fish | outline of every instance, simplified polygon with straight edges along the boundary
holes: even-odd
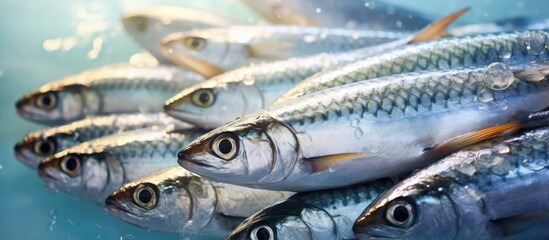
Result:
[[[38,166],[38,174],[49,186],[82,199],[103,204],[105,200],[111,193],[119,188],[124,184],[162,169],[176,165],[175,160],[178,150],[202,134],[204,130],[190,129],[167,131],[154,129],[150,130],[136,130],[109,136],[82,143],[59,152],[50,157],[44,159]]]
[[[204,28],[217,27],[226,27],[240,23],[239,21],[214,13],[187,8],[171,6],[157,6],[150,6],[129,10],[123,13],[122,24],[127,33],[142,47],[148,50],[160,62],[165,64],[170,62],[162,56],[159,50],[160,45],[163,38],[168,35],[177,32],[187,31]]]
[[[495,139],[468,148],[451,155],[424,169],[396,185],[378,198],[360,215],[353,229],[359,239],[381,238],[410,239],[493,239],[505,237],[510,227],[500,224],[503,219],[539,212],[549,212],[549,195],[546,190],[549,186],[549,128],[544,127],[507,137]],[[547,238],[546,227],[544,233]]]
[[[514,64],[529,61],[541,61],[549,59],[549,51],[547,51],[549,30],[529,30],[507,33],[494,33],[457,37],[451,37],[404,47],[368,58],[314,75],[302,81],[293,88],[273,102],[271,105],[279,104],[287,100],[325,89],[365,80],[396,74],[433,69],[444,69],[467,66],[485,66],[495,62],[502,62],[510,64]]]
[[[336,189],[312,192],[297,193],[287,199],[275,204],[266,207],[247,218],[227,236],[225,240],[248,239],[355,239],[352,229],[353,224],[358,217],[360,213],[357,209],[364,209],[381,194],[393,186],[395,182],[390,179],[380,179],[372,182]]]
[[[293,57],[312,55],[324,52],[333,53],[365,47],[397,40],[408,37],[411,33],[382,31],[352,30],[337,28],[291,26],[278,25],[270,25],[266,26],[234,26],[223,28],[211,28],[171,34],[164,38],[160,48],[165,58],[171,61],[176,65],[193,70],[207,77],[212,77],[226,71],[234,69],[255,62],[281,60]]]
[[[154,173],[145,177],[126,184],[118,190],[112,193],[105,201],[105,208],[115,216],[129,223],[149,230],[170,233],[177,233],[188,236],[207,236],[220,238],[225,236],[245,218],[265,206],[284,199],[292,195],[294,193],[262,190],[243,187],[210,181],[189,172],[178,166],[174,166]]]
[[[390,30],[413,31],[417,30],[427,25],[429,21],[422,16],[422,14],[404,8],[379,1],[349,0],[344,1],[332,0],[303,0],[299,1],[279,0],[268,0],[264,1],[246,0],[242,0],[245,4],[271,22],[279,24],[317,26],[340,27],[380,30]]]
[[[486,139],[515,131],[534,124],[547,124],[545,119],[529,119],[529,115],[549,108],[549,66],[547,62],[528,63],[511,66],[497,61],[486,67],[449,69],[394,75],[346,85],[310,94],[235,120],[211,131],[186,146],[178,155],[178,161],[181,166],[204,177],[221,182],[272,190],[306,191],[335,188],[384,177],[391,177],[426,165],[464,147]]]
[[[93,139],[128,131],[139,129],[153,128],[168,129],[185,129],[192,128],[192,125],[170,117],[163,113],[155,114],[127,114],[100,116],[86,118],[81,120],[50,128],[39,130],[28,134],[14,146],[15,157],[21,162],[31,168],[36,169],[43,159],[65,149]]]
[[[28,93],[16,102],[16,108],[18,115],[28,120],[47,125],[58,125],[82,119],[89,116],[129,113],[154,113],[163,111],[163,101],[177,93],[186,87],[191,86],[205,79],[196,73],[170,66],[148,67],[137,67],[126,64],[114,64],[87,71],[56,81],[48,83]]]
[[[408,44],[412,44],[417,41],[422,41],[437,38],[444,34],[445,27],[469,9],[461,9],[431,24],[413,36],[387,43],[341,53],[328,54],[324,53],[307,57],[299,57],[271,62],[263,62],[249,65],[223,73],[186,89],[166,101],[164,108],[166,113],[175,118],[206,128],[215,128],[238,117],[260,110],[282,95],[301,81],[318,72],[363,59],[376,54]]]

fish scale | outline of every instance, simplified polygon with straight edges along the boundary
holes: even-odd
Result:
[[[487,65],[493,62],[502,62],[513,64],[530,61],[549,60],[549,51],[536,52],[528,43],[533,42],[547,49],[549,32],[544,30],[536,31],[526,31],[507,33],[489,34],[442,39],[437,41],[422,43],[396,50],[331,70],[313,76],[303,81],[275,101],[273,105],[289,99],[326,89],[351,83],[395,74],[432,69],[441,69],[465,66],[478,66]]]
[[[491,239],[502,236],[503,232],[497,221],[507,218],[549,210],[549,195],[545,191],[549,182],[549,128],[544,127],[512,136],[493,139],[464,149],[443,159],[429,167],[418,172],[389,190],[380,198],[372,203],[361,215],[354,227],[355,232],[360,239],[366,238],[372,234],[377,237],[390,236],[394,238],[412,239],[438,237],[460,239],[474,238],[479,239]],[[402,230],[396,231],[386,224],[384,209],[387,209],[400,199],[412,204],[415,222],[409,226],[404,226]],[[428,219],[443,220],[448,224],[434,228],[429,226]],[[397,234],[401,231],[407,231],[406,237]],[[429,211],[434,207],[438,211]]]

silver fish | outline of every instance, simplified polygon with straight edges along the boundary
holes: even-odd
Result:
[[[163,101],[186,87],[191,86],[203,80],[203,77],[195,73],[169,66],[153,67],[137,67],[125,64],[110,65],[88,71],[57,81],[49,83],[27,94],[16,103],[17,113],[24,118],[40,123],[51,125],[57,125],[81,119],[87,116],[121,113],[156,112],[162,111]]]
[[[511,66],[501,63],[494,63],[487,67],[429,71],[390,76],[329,89],[292,100],[243,117],[205,134],[183,149],[178,155],[180,166],[208,178],[233,184],[276,190],[303,191],[332,188],[398,174],[427,165],[434,160],[468,145],[490,137],[519,129],[530,124],[530,120],[524,119],[529,113],[540,111],[549,107],[549,64],[539,63]]]
[[[225,27],[237,24],[237,21],[226,17],[223,17],[218,14],[193,9],[171,6],[149,6],[124,12],[122,21],[124,28],[132,37],[136,41],[162,63],[168,62],[162,55],[159,50],[162,39],[166,36],[172,33],[211,27]]]
[[[162,113],[156,114],[130,114],[114,115],[91,117],[64,125],[54,127],[33,132],[27,135],[15,145],[14,149],[16,158],[26,165],[32,168],[37,168],[39,163],[45,158],[65,149],[76,145],[80,143],[105,136],[132,130],[156,127],[162,129],[184,129],[191,128],[191,125],[172,118]]]
[[[492,239],[503,236],[504,232],[497,224],[496,220],[532,213],[549,211],[549,128],[542,128],[509,138],[497,139],[468,148],[452,155],[419,172],[398,184],[371,204],[357,221],[353,228],[357,236],[362,239],[378,238],[411,239]],[[544,238],[548,238],[547,227]]]
[[[137,130],[105,137],[82,143],[57,153],[41,162],[38,168],[39,177],[54,187],[68,193],[87,200],[103,203],[110,193],[116,190],[126,183],[154,172],[169,167],[174,166],[177,150],[184,146],[202,134],[201,130],[188,129],[168,132],[160,130]]]
[[[105,206],[111,213],[127,222],[150,230],[171,233],[179,233],[185,235],[193,235],[211,236],[220,238],[226,235],[244,219],[258,210],[265,206],[284,199],[294,193],[254,189],[209,181],[185,170],[178,166],[175,166],[155,173],[127,184],[109,196],[106,200]]]
[[[267,19],[274,23],[296,25],[312,25],[336,27],[342,27],[381,30],[403,30],[412,31],[417,30],[428,24],[428,21],[419,14],[410,10],[380,1],[348,0],[343,1],[335,0],[302,0],[298,1],[284,0],[265,0],[261,1],[251,0],[243,0],[247,5]]]
[[[265,107],[301,81],[318,72],[338,66],[364,59],[376,54],[414,42],[418,40],[438,38],[443,32],[445,27],[468,10],[463,9],[449,15],[430,25],[415,35],[407,38],[387,43],[341,53],[328,54],[322,53],[314,56],[294,58],[278,61],[253,64],[224,73],[193,86],[185,89],[165,102],[165,112],[174,117],[201,127],[210,128],[217,127],[240,116],[246,115],[259,110]]]
[[[546,48],[549,44],[549,31],[545,30],[527,31],[508,33],[487,34],[454,38],[448,38],[406,47],[359,61],[315,75],[301,82],[288,92],[272,103],[274,105],[296,97],[318,91],[359,81],[402,73],[433,69],[445,69],[466,66],[484,66],[494,62],[501,62],[513,64],[529,61],[549,60],[549,52]]]
[[[385,179],[346,188],[314,192],[298,193],[284,201],[267,207],[249,217],[230,233],[226,238],[231,240],[242,239],[258,240],[263,239],[354,239],[352,228],[354,222],[360,214],[358,210],[366,207],[382,193],[394,185],[393,181],[386,179]]]
[[[333,53],[356,49],[401,39],[411,35],[408,33],[375,31],[329,28],[288,26],[234,26],[226,28],[212,28],[172,34],[165,38],[160,49],[164,56],[175,64],[195,71],[209,77],[216,76],[224,71],[231,70],[255,62],[270,60],[280,60],[292,57],[311,55],[326,52]]]

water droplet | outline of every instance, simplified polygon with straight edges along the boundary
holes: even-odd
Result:
[[[501,53],[500,57],[502,62],[508,62],[511,58],[512,54],[511,51],[505,51]]]
[[[484,103],[489,102],[494,100],[494,95],[492,91],[487,89],[483,89],[478,95],[477,97],[477,101],[480,102]]]
[[[471,176],[476,172],[476,168],[473,165],[465,163],[458,166],[457,170],[461,173],[466,175]]]
[[[351,121],[350,123],[351,127],[355,128],[358,127],[358,126],[360,122],[361,121],[357,118],[353,117],[352,116]]]
[[[508,64],[503,63],[499,62],[496,62],[491,64],[485,69],[484,74],[484,85],[489,88],[495,90],[503,90],[509,87],[513,83],[514,79],[514,75]]]
[[[316,36],[314,35],[307,35],[305,36],[304,37],[304,41],[307,43],[311,43],[315,41],[316,40]]]
[[[316,13],[321,13],[322,11],[322,9],[321,8],[317,8],[315,9]]]
[[[401,21],[397,21],[396,24],[397,28],[402,28],[402,24],[403,25]]]
[[[526,38],[524,42],[527,52],[534,55],[541,55],[545,53],[547,47],[545,44],[545,35],[539,32],[531,32]]]
[[[506,154],[510,152],[510,147],[505,144],[499,144],[495,146],[492,149],[493,152],[499,154]]]
[[[354,132],[354,134],[355,138],[360,139],[362,138],[364,134],[362,130],[360,128],[356,128]]]
[[[441,188],[440,186],[437,190],[440,192],[444,191],[443,190],[442,186]]]
[[[3,168],[2,164],[1,166],[0,164],[0,170],[4,169]]]

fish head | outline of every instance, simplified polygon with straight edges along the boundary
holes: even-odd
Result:
[[[231,62],[226,62],[227,54],[234,52],[240,52],[232,47],[225,41],[216,39],[215,31],[211,31],[212,35],[194,34],[194,32],[178,33],[170,34],[163,39],[160,48],[160,50],[165,57],[177,65],[197,72],[205,76],[210,77],[217,75],[223,72]]]
[[[231,232],[226,239],[234,240],[239,239],[263,240],[286,239],[339,239],[336,226],[333,220],[328,213],[323,210],[299,201],[292,201],[290,200],[264,209],[249,217]]]
[[[253,186],[280,181],[286,177],[293,169],[297,161],[297,141],[294,133],[287,126],[260,112],[260,113],[238,119],[201,136],[181,150],[178,155],[178,163],[183,167],[204,177],[218,181],[247,186]]]
[[[107,153],[93,153],[89,154],[84,152],[71,152],[67,149],[45,159],[39,164],[38,169],[39,176],[45,181],[54,187],[70,194],[89,200],[102,202],[109,194],[121,185],[124,177],[124,172],[116,159],[111,155]]]
[[[30,133],[15,145],[14,150],[16,158],[23,163],[32,168],[37,168],[39,163],[45,158],[51,156],[57,152],[70,146],[76,145],[78,142],[76,136],[63,133],[58,133],[50,134],[48,130]]]
[[[440,187],[434,187],[428,184],[424,185],[422,183],[410,187],[400,184],[379,197],[364,211],[355,223],[353,227],[356,236],[361,239],[372,238],[417,239],[428,239],[433,238],[450,239],[454,239],[458,232],[459,225],[458,220],[460,217],[454,203],[448,194],[443,191],[439,191]]]
[[[22,117],[35,122],[51,125],[60,124],[68,121],[80,119],[84,116],[85,100],[82,94],[82,90],[83,86],[77,85],[65,86],[57,88],[46,85],[39,89],[28,94],[17,101],[16,105],[17,113]]]
[[[203,223],[209,221],[212,216],[212,212],[215,207],[215,194],[210,186],[206,184],[197,176],[177,166],[178,167],[169,168],[151,175],[126,184],[118,190],[112,193],[106,200],[105,205],[108,210],[116,216],[129,223],[151,230],[172,233],[179,233],[184,232],[192,234],[196,233],[195,231],[189,232],[189,226],[195,224]],[[203,197],[209,197],[208,206],[204,206]],[[198,227],[201,230],[204,224]]]
[[[262,97],[259,91],[255,86],[245,85],[231,82],[225,83],[209,80],[186,89],[170,99],[165,103],[164,108],[166,113],[178,119],[206,128],[215,128],[239,117],[261,109],[263,105]]]

